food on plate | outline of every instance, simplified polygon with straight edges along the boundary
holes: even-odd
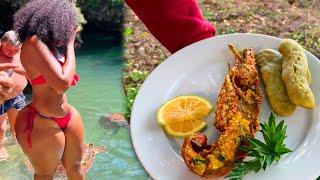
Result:
[[[182,156],[189,169],[200,176],[204,177],[221,176],[227,174],[235,166],[235,162],[243,159],[245,154],[238,148],[243,142],[241,139],[242,136],[253,136],[259,128],[259,115],[262,98],[262,93],[259,86],[259,76],[255,66],[256,65],[253,49],[245,49],[242,56],[239,52],[233,45],[229,45],[230,50],[235,54],[236,60],[236,64],[233,68],[229,66],[229,71],[226,76],[219,95],[215,115],[215,127],[221,131],[220,136],[214,144],[208,146],[206,136],[200,133],[197,133],[185,139],[182,149]]]
[[[157,116],[158,123],[162,126],[166,133],[172,136],[179,137],[185,137],[193,133],[198,132],[204,130],[207,126],[206,122],[202,119],[206,116],[212,111],[213,107],[210,102],[205,99],[198,96],[179,96],[174,98],[167,102],[159,108]]]
[[[283,61],[282,56],[278,51],[271,49],[263,49],[256,54],[256,58],[259,68],[261,76],[266,88],[266,93],[273,111],[278,115],[287,116],[292,114],[296,110],[296,105],[291,102],[289,98],[286,86],[282,78],[282,65]]]
[[[243,137],[244,141],[247,141],[247,143],[242,145],[241,148],[250,158],[249,160],[245,161],[237,162],[235,168],[228,174],[227,178],[230,180],[241,180],[244,176],[250,172],[257,172],[260,170],[265,169],[271,165],[271,164],[280,160],[281,156],[292,151],[285,146],[284,141],[287,136],[286,133],[286,126],[283,119],[279,124],[276,124],[275,117],[271,112],[268,122],[266,122],[261,124],[261,132],[263,136],[264,142],[262,142],[249,136],[247,137]]]
[[[283,57],[282,72],[282,77],[286,85],[289,98],[292,103],[303,107],[311,109],[315,107],[315,99],[311,89],[309,85],[311,81],[311,74],[308,67],[308,60],[304,51],[303,47],[295,41],[290,39],[283,39],[280,44],[279,50]]]

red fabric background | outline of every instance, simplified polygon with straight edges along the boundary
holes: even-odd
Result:
[[[211,37],[215,35],[215,28],[207,21],[203,17],[197,4],[195,0],[126,0],[126,2],[132,9],[147,27],[154,36],[172,53],[173,53],[188,45],[198,41],[204,39]]]

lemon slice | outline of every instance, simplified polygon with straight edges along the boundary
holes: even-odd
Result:
[[[212,111],[213,107],[210,102],[205,99],[201,97],[195,96],[180,96],[175,98],[174,98],[164,104],[159,108],[157,116],[158,123],[164,128],[165,132],[172,136],[179,137],[185,137],[190,135],[193,133],[198,132],[204,130],[207,126],[206,122],[202,120],[206,116]]]

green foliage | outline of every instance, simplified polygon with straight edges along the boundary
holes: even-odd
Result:
[[[133,63],[133,60],[132,59],[128,59],[126,63],[124,65],[125,69],[127,69],[131,67],[132,67]]]
[[[214,21],[214,19],[213,12],[209,11],[204,11],[203,15],[206,20],[210,21]]]
[[[116,31],[120,33],[122,30],[122,24],[124,16],[124,1],[122,0],[77,0],[77,4],[82,10],[88,22],[86,29],[91,31],[94,32],[105,32]]]
[[[16,10],[22,6],[24,4],[30,0],[13,0],[15,1],[9,0],[3,0],[0,2],[0,6],[5,5],[6,5]]]
[[[148,73],[146,72],[148,71],[143,71],[133,70],[130,74],[129,72],[129,77],[132,81],[136,82],[140,83],[138,82],[142,83],[146,78]]]
[[[126,84],[125,90],[126,92],[126,116],[129,120],[131,112],[133,103],[137,94],[139,89],[146,78],[148,74],[148,72],[146,71],[142,71],[134,70],[130,72],[125,74],[123,80],[124,78],[124,84]]]
[[[138,92],[138,89],[135,87],[130,87],[127,89],[126,96],[126,111],[125,115],[129,120],[131,112],[134,101],[136,96]]]
[[[226,34],[231,34],[236,32],[236,30],[231,27],[227,27],[223,33]]]
[[[133,31],[133,29],[129,27],[126,27],[124,30],[123,34],[126,36],[132,35]]]
[[[27,0],[18,0],[14,1],[10,0],[4,0],[0,2],[0,29],[6,31],[12,28],[12,17],[16,11],[26,3],[29,1]],[[82,15],[81,8],[76,6],[73,0],[72,3],[76,11],[77,16],[77,20],[80,30],[82,30],[82,26],[87,23],[86,18],[85,20],[83,13]],[[95,1],[93,0],[88,0],[91,1]]]
[[[225,177],[229,179],[230,180],[242,180],[243,177],[250,172],[255,171],[253,172],[257,172],[261,169],[259,159],[253,159],[253,160],[240,163],[237,164],[237,165],[228,176]]]
[[[148,74],[148,72],[146,71],[132,70],[131,72],[127,73],[125,73],[123,77],[125,82],[128,87],[135,87],[139,88],[142,84],[143,82],[146,78]]]
[[[305,27],[300,29],[300,30],[295,31],[291,36],[291,38],[296,40],[297,41],[302,45],[303,45],[305,49],[309,51],[315,55],[319,58],[320,58],[320,37],[319,39],[320,33],[320,28],[316,26],[305,25]]]
[[[98,6],[100,2],[100,0],[87,0],[87,3],[89,7],[94,8]]]
[[[86,24],[87,24],[87,22],[83,14],[82,13],[81,9],[80,7],[76,7],[78,6],[74,3],[72,3],[73,6],[76,12],[77,19],[77,23],[79,31],[82,31],[83,29],[83,25]]]
[[[14,0],[16,1],[10,0],[1,0],[0,3],[0,33],[2,33],[4,32],[12,29],[12,22],[14,13],[24,4],[29,0]]]
[[[283,119],[278,125],[275,121],[275,117],[272,112],[269,117],[269,121],[266,123],[260,123],[262,129],[259,131],[263,134],[264,142],[258,140],[249,136],[243,139],[248,142],[248,145],[243,145],[239,148],[248,155],[247,156],[251,157],[251,160],[242,162],[236,163],[236,166],[228,176],[225,176],[230,180],[241,180],[247,173],[252,172],[257,172],[262,169],[264,170],[268,167],[273,163],[280,160],[281,156],[287,153],[291,152],[291,150],[287,148],[284,142],[286,135],[286,126]]]

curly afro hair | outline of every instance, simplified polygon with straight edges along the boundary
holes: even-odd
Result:
[[[57,47],[65,49],[70,39],[73,34],[76,27],[76,15],[75,10],[68,0],[32,0],[27,3],[19,10],[15,13],[14,18],[14,23],[13,27],[15,31],[19,33],[20,40],[23,42],[29,37],[33,35],[37,35],[42,41],[50,47]]]

